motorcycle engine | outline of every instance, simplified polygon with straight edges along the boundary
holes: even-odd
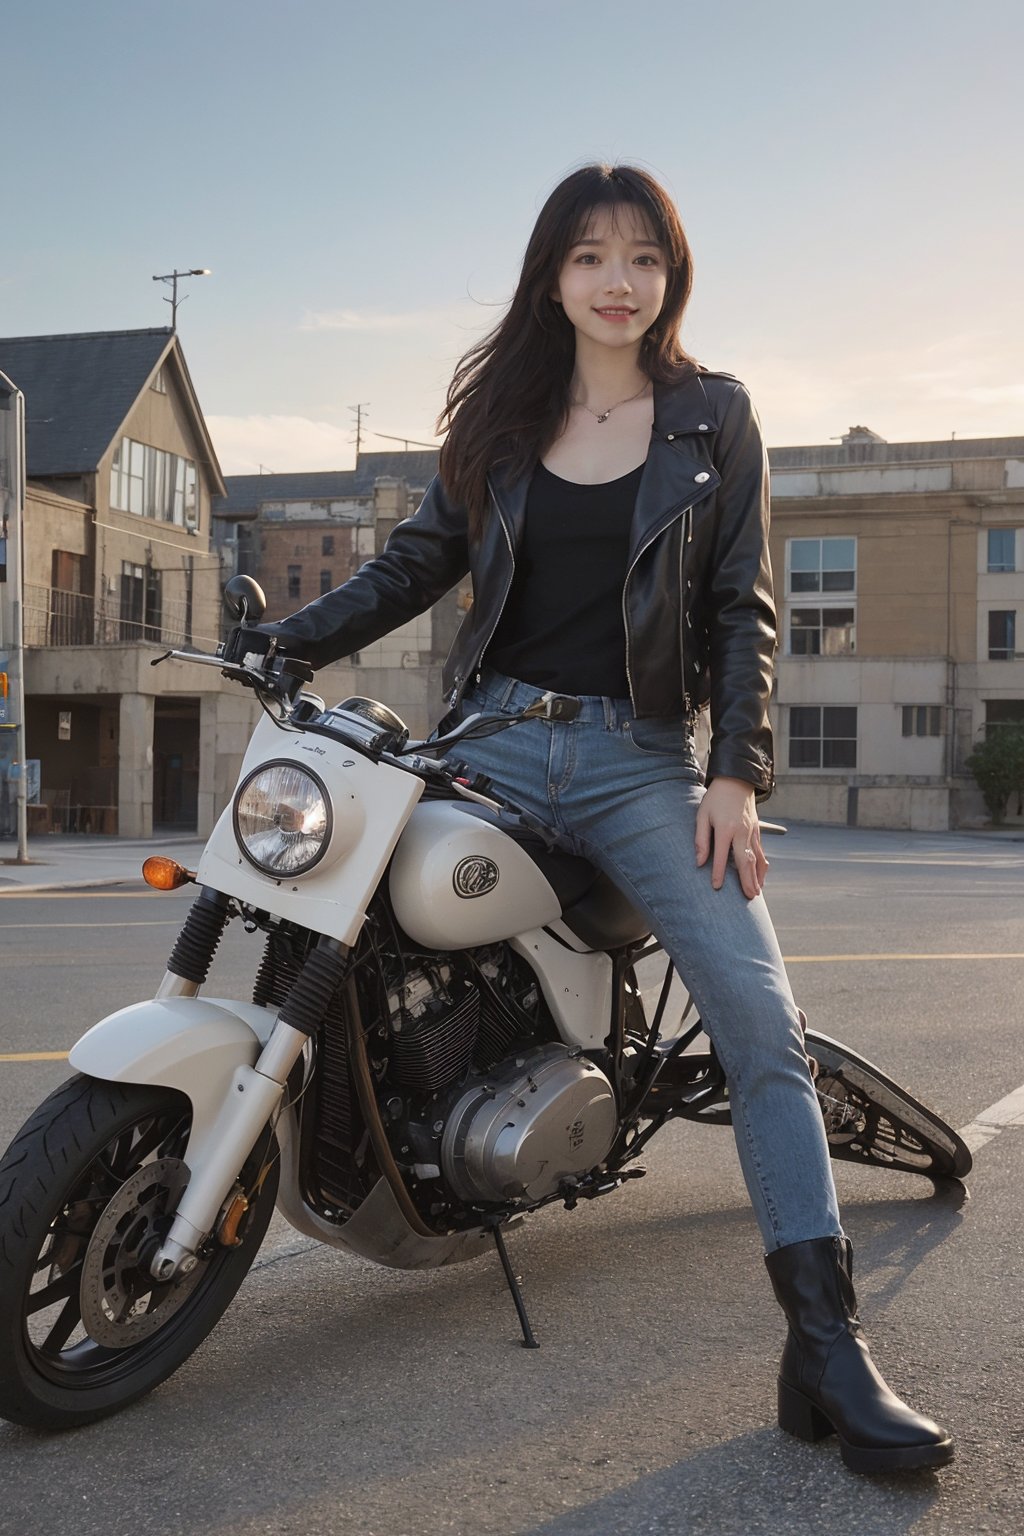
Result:
[[[456,1205],[539,1201],[556,1192],[562,1179],[587,1173],[608,1154],[618,1126],[613,1086],[595,1064],[551,1038],[555,1030],[532,969],[504,945],[499,945],[452,960],[423,957],[417,967],[406,969],[388,997],[389,1068],[386,1080],[402,1094],[389,1101],[390,1133],[397,1155],[435,1218]]]
[[[540,1046],[504,1061],[462,1095],[448,1117],[441,1148],[442,1167],[452,1190],[468,1201],[502,1202],[512,1199],[534,1202],[555,1193],[563,1179],[590,1171],[609,1153],[617,1129],[617,1112],[612,1084],[595,1064],[559,1045]]]

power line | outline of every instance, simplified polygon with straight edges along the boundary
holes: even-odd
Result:
[[[438,449],[437,443],[429,443],[404,437],[381,433],[375,431],[370,434],[389,440],[401,442],[407,452],[410,445],[416,446],[429,449]]]

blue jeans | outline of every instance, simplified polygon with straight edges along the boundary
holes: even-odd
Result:
[[[765,900],[747,900],[732,867],[721,890],[711,886],[711,862],[698,870],[694,852],[696,813],[704,792],[691,734],[681,720],[633,719],[630,701],[584,696],[578,718],[570,723],[530,720],[486,739],[462,743],[453,755],[491,778],[497,790],[560,833],[564,845],[605,871],[643,913],[689,991],[726,1074],[739,1159],[766,1250],[842,1232],[822,1116],[810,1076],[797,1011]],[[544,691],[484,668],[464,700],[461,712],[520,712]]]

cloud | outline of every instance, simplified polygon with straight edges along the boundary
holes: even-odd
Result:
[[[262,465],[264,472],[308,471],[353,468],[355,463],[354,435],[351,426],[339,426],[298,416],[278,415],[259,415],[239,416],[211,415],[206,418],[223,474],[259,473]]]
[[[354,424],[340,425],[298,416],[278,415],[258,415],[240,416],[212,415],[206,417],[222,472],[226,475],[263,473],[309,472],[355,468]],[[400,446],[371,433],[363,444],[370,451],[386,451]],[[409,438],[418,442],[429,442],[430,432],[409,430]]]
[[[362,333],[394,333],[421,332],[443,329],[456,325],[464,326],[471,319],[478,325],[481,321],[480,306],[467,303],[436,308],[396,312],[369,311],[363,312],[350,309],[342,309],[327,311],[305,311],[298,329],[305,331],[338,331]]]

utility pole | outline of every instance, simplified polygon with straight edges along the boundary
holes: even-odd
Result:
[[[154,275],[151,280],[172,284],[172,295],[170,299],[163,299],[172,306],[172,331],[176,331],[176,313],[180,302],[185,302],[187,295],[179,301],[177,290],[178,279],[187,276],[196,276],[211,275],[211,269],[185,269],[181,271],[175,270],[170,274]]]
[[[357,460],[361,449],[362,439],[362,428],[364,412],[368,412],[369,407],[367,403],[363,403],[349,407],[350,413],[354,413],[356,421],[356,436],[355,441]]]
[[[18,864],[27,864],[27,778],[25,738],[23,605],[24,601],[23,519],[25,494],[25,426],[24,397],[8,377],[0,371],[0,524],[6,544],[6,581],[0,589],[0,653],[7,654],[8,693],[4,713],[13,712],[14,721],[3,721],[3,729],[15,732],[15,749],[13,767],[17,767],[16,783]]]

